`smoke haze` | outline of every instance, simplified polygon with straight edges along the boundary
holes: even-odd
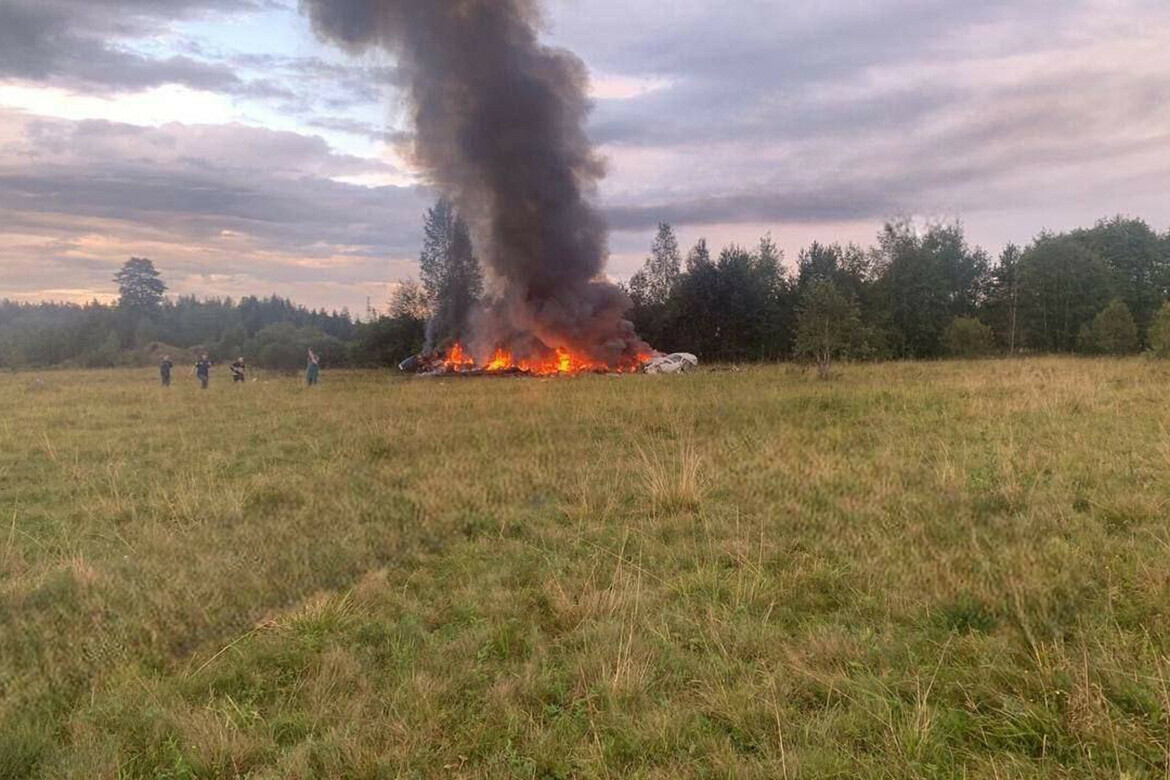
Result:
[[[607,228],[593,201],[605,168],[586,135],[588,72],[573,53],[544,46],[538,41],[539,7],[533,0],[301,0],[318,34],[355,51],[378,45],[395,57],[406,83],[417,132],[414,160],[438,191],[451,198],[472,225],[478,249],[489,270],[489,297],[473,322],[472,350],[479,358],[504,345],[520,356],[536,356],[562,346],[614,366],[648,349],[624,318],[630,302],[619,288],[600,278],[607,255]]]

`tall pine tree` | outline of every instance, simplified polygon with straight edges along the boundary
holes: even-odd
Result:
[[[427,212],[424,222],[424,243],[420,258],[420,278],[432,305],[432,316],[427,328],[427,347],[434,348],[465,338],[471,313],[483,293],[483,278],[481,269],[475,256],[469,228],[449,199],[442,198]]]
[[[130,258],[114,276],[114,280],[119,286],[119,306],[124,309],[132,310],[145,314],[157,310],[162,303],[167,288],[150,259],[144,258]]]

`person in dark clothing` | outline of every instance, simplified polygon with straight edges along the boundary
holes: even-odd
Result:
[[[318,383],[319,375],[319,358],[310,348],[308,351],[308,360],[306,374],[306,379],[308,386],[314,386]]]
[[[195,365],[195,373],[201,385],[201,388],[205,390],[208,389],[211,364],[207,355],[203,355],[199,361]]]
[[[164,355],[159,364],[159,368],[161,383],[163,387],[169,387],[171,383],[171,370],[173,367],[173,363],[168,355]]]
[[[241,356],[229,366],[229,368],[232,374],[233,382],[246,382],[246,365],[243,357]]]

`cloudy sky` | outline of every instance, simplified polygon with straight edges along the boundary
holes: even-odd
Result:
[[[753,243],[769,230],[791,259],[811,239],[869,242],[887,216],[962,217],[973,240],[995,251],[1008,241],[1025,242],[1042,228],[1065,229],[1117,213],[1144,217],[1160,230],[1170,227],[1170,1],[1152,0],[680,0],[548,0],[546,40],[578,52],[594,76],[591,133],[610,162],[601,202],[612,225],[610,272],[622,278],[637,268],[659,220],[675,222],[683,240]],[[381,306],[394,282],[415,274],[421,215],[432,197],[397,151],[405,130],[392,61],[372,54],[356,60],[315,40],[294,0],[0,0],[0,298],[73,300],[112,296],[112,273],[130,255],[152,257],[175,293],[206,295],[282,294],[309,305],[364,310],[367,297]]]

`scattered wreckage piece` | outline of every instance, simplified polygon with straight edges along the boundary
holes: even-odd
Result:
[[[642,371],[647,374],[675,374],[686,373],[696,368],[699,364],[699,360],[695,355],[688,353],[674,353],[669,355],[660,355],[650,359],[643,366]]]

